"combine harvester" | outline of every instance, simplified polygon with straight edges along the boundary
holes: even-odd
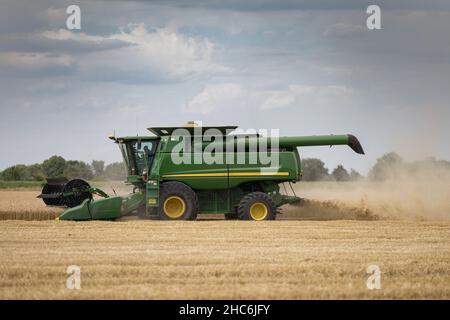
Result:
[[[153,136],[110,137],[120,148],[128,175],[126,183],[133,185],[133,192],[127,196],[110,196],[98,188],[93,188],[84,180],[48,179],[39,197],[48,205],[69,207],[60,215],[59,220],[112,220],[133,212],[138,212],[141,216],[166,220],[195,220],[198,214],[224,214],[227,219],[256,220],[275,220],[277,212],[277,208],[285,204],[300,201],[299,197],[280,194],[280,184],[300,181],[302,173],[300,157],[296,147],[330,145],[347,145],[357,153],[365,154],[356,136],[350,135],[335,135],[279,137],[276,144],[270,137],[263,137],[258,134],[252,135],[234,135],[229,133],[238,128],[234,126],[210,127],[191,127],[159,127],[149,128]],[[264,150],[269,157],[277,160],[275,167],[273,162],[263,163],[260,158],[260,150]],[[208,149],[217,161],[213,163],[204,160],[203,155]],[[188,160],[181,163],[172,156],[178,154]],[[102,199],[93,199],[93,194],[100,195]],[[221,134],[225,138],[221,140],[216,138]],[[257,158],[257,163],[251,160]]]

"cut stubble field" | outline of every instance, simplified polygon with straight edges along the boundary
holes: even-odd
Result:
[[[0,298],[63,299],[93,298],[108,299],[118,298],[131,299],[248,299],[373,298],[421,298],[450,299],[450,222],[376,221],[280,221],[258,222],[228,221],[168,222],[144,220],[133,220],[116,222],[10,221],[0,221]],[[66,289],[66,267],[77,264],[81,269],[81,290]],[[367,277],[366,268],[374,263],[381,268],[381,290],[369,290],[366,285]]]
[[[116,222],[103,221],[74,222],[49,220],[59,215],[63,209],[45,207],[40,199],[35,199],[40,190],[0,190],[0,299],[112,299],[116,298],[133,299],[310,299],[314,298],[375,299],[450,299],[450,191],[448,182],[426,183],[422,180],[417,183],[366,184],[302,183],[296,190],[298,194],[309,199],[298,206],[286,206],[278,221],[224,221],[223,217],[202,215],[198,222],[140,220],[135,217],[125,217]],[[66,289],[67,268],[70,264],[81,267],[81,290]],[[366,285],[368,265],[378,265],[381,270],[381,289],[369,290]],[[123,194],[129,191],[124,189],[119,191]]]

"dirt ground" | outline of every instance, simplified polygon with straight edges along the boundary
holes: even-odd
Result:
[[[244,299],[377,298],[450,299],[450,222],[429,222],[396,220],[360,221],[339,220],[331,221],[279,221],[257,222],[210,220],[191,222],[170,222],[143,220],[125,220],[114,222],[17,221],[0,220],[0,299],[28,298],[35,299],[121,298],[128,299]],[[66,289],[66,269],[70,264],[81,267],[81,290]],[[381,271],[381,289],[369,290],[365,284],[369,276],[366,272],[369,265],[378,265]]]

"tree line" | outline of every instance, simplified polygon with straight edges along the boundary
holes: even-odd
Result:
[[[26,165],[21,164],[12,166],[0,172],[0,180],[9,181],[43,181],[47,178],[66,177],[69,179],[79,178],[87,180],[124,180],[126,177],[126,172],[124,164],[121,162],[117,162],[106,165],[104,161],[98,160],[93,160],[90,164],[82,161],[72,160],[67,160],[60,156],[55,155],[45,160],[41,163]]]
[[[354,169],[347,170],[341,164],[330,172],[323,162],[319,159],[314,158],[304,159],[302,163],[304,181],[354,181],[364,179],[372,181],[380,181],[393,180],[410,176],[414,176],[418,174],[428,178],[438,178],[443,174],[450,174],[450,161],[443,160],[439,160],[433,157],[429,157],[423,160],[411,161],[406,161],[394,151],[386,154],[379,158],[369,171],[366,177],[363,176]]]
[[[375,181],[395,180],[410,177],[419,178],[424,180],[427,179],[441,179],[446,177],[450,177],[450,161],[437,159],[433,157],[429,157],[421,160],[413,161],[407,161],[405,160],[395,152],[391,152],[386,154],[379,158],[368,174],[368,179]]]
[[[362,179],[362,175],[360,173],[353,169],[348,170],[344,168],[344,166],[340,164],[334,169],[330,173],[328,168],[326,168],[324,163],[322,160],[315,158],[306,158],[302,160],[302,169],[303,173],[302,180],[305,181],[354,181]]]
[[[439,160],[432,157],[417,161],[407,162],[394,152],[390,152],[377,159],[376,163],[369,171],[366,178],[354,169],[347,170],[343,165],[339,165],[331,171],[325,167],[324,162],[316,158],[307,158],[302,160],[302,165],[303,175],[302,180],[307,181],[355,181],[363,179],[367,179],[373,181],[382,181],[390,179],[395,179],[408,175],[412,175],[419,172],[426,174],[427,176],[434,175],[438,176],[443,172],[450,173],[450,162],[445,160]],[[121,162],[112,163],[105,166],[105,161],[95,160],[90,163],[73,160],[66,160],[60,156],[53,156],[39,164],[11,166],[0,173],[0,180],[11,181],[42,181],[46,178],[63,177],[67,177],[68,179],[79,178],[87,180],[124,180],[126,177],[125,165]]]

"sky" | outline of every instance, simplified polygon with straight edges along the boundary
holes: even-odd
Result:
[[[345,146],[300,148],[301,157],[320,157],[330,170],[340,164],[364,173],[386,152],[395,151],[409,161],[431,156],[450,161],[450,1],[421,1],[302,0],[198,1],[109,1],[1,0],[0,5],[0,127],[1,143],[0,170],[12,165],[37,163],[57,153],[67,159],[89,161],[99,159],[108,163],[121,160],[120,151],[106,136],[114,132],[118,135],[148,134],[146,128],[154,126],[180,126],[190,120],[202,121],[203,125],[237,125],[244,129],[279,129],[281,136],[352,133],[358,137],[366,152],[362,157]],[[81,30],[68,30],[66,8],[74,3],[81,8]],[[368,5],[377,4],[381,10],[381,30],[369,30],[366,25]]]

